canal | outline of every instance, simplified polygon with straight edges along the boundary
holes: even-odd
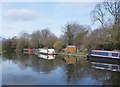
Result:
[[[103,69],[98,69],[94,67],[93,66],[91,61],[81,60],[78,58],[67,57],[59,56],[51,56],[39,55],[21,54],[11,53],[7,53],[5,54],[0,56],[0,59],[2,59],[2,85],[120,85],[120,72]],[[46,58],[50,57],[49,58],[49,59]]]

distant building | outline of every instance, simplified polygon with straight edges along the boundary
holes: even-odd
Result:
[[[76,52],[77,49],[76,46],[72,45],[68,45],[66,48],[66,52],[71,52],[69,53]]]

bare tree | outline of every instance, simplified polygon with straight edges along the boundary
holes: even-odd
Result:
[[[48,40],[49,36],[51,32],[50,33],[49,29],[46,28],[46,29],[41,30],[41,34],[42,38],[40,39],[42,40],[44,45],[45,45],[47,48],[49,43]]]
[[[103,29],[106,27],[105,13],[102,7],[102,4],[100,3],[96,5],[94,9],[93,11],[92,9],[91,15],[92,19],[91,17],[93,24],[97,21],[99,21],[100,22]]]
[[[20,32],[20,33],[17,40],[17,46],[16,47],[17,51],[22,51],[23,48],[25,48],[29,47],[29,41],[30,35],[28,33],[24,32]]]
[[[112,0],[109,2],[103,2],[103,5],[106,11],[108,11],[114,18],[115,19],[115,23],[118,22],[118,19],[120,16],[119,17],[120,11],[119,13],[120,5],[120,1],[116,0]]]
[[[97,21],[99,21],[101,24],[103,29],[104,28],[107,26],[107,22],[111,19],[109,17],[108,20],[106,16],[107,14],[108,13],[114,17],[114,22],[117,23],[118,21],[118,19],[120,16],[119,17],[120,11],[119,13],[120,5],[120,1],[116,0],[113,0],[109,1],[105,1],[101,3],[97,4],[91,13],[92,20],[93,24]]]
[[[118,15],[118,32],[120,35],[120,1],[117,3],[119,4]]]
[[[35,47],[36,48],[40,46],[38,45],[42,43],[41,38],[41,32],[38,30],[34,32],[31,34],[31,40],[30,41],[31,47]]]
[[[52,48],[57,39],[57,37],[48,29],[44,29],[42,30],[41,31],[41,37],[42,43],[46,46],[44,47],[51,48]]]

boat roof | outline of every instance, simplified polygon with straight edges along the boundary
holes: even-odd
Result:
[[[115,50],[111,51],[105,50],[93,50],[91,51],[102,52],[115,52],[120,53],[119,51]]]
[[[53,50],[55,49],[51,49],[49,50]]]
[[[69,47],[75,47],[77,46],[71,45],[66,46]]]

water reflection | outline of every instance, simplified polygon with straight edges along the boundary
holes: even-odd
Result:
[[[105,60],[97,59],[93,60],[90,62],[91,64],[92,69],[96,72],[93,73],[95,74],[91,76],[97,76],[92,78],[96,78],[97,80],[102,82],[104,86],[105,85],[120,85],[119,82],[120,84],[120,77],[119,79],[120,75],[120,66],[119,61],[115,60],[117,61]]]
[[[3,74],[2,72],[3,80],[3,84],[8,84],[16,85],[14,84],[21,85],[27,84],[30,85],[69,85],[73,84],[82,85],[120,85],[119,80],[120,82],[120,73],[118,72],[114,72],[106,70],[102,70],[94,68],[93,65],[94,65],[94,67],[96,62],[94,60],[94,64],[92,63],[93,61],[77,60],[77,58],[70,56],[66,56],[62,57],[58,55],[56,56],[49,57],[51,60],[46,59],[46,54],[45,56],[44,54],[44,58],[40,55],[32,55],[19,53],[14,53],[10,54],[8,53],[1,56],[3,63]],[[48,59],[48,55],[47,57]]]
[[[120,65],[114,64],[103,63],[91,62],[93,68],[99,69],[103,69],[107,70],[116,71],[120,72]]]
[[[2,86],[2,61],[0,57],[0,86]]]
[[[70,64],[75,64],[77,61],[75,57],[71,56],[65,56],[64,58],[67,63]]]
[[[38,57],[45,59],[52,60],[50,59],[55,59],[55,55],[50,55],[38,54]]]
[[[61,61],[60,63],[59,60],[54,60],[50,61],[39,58],[37,56],[33,55],[16,54],[8,55],[10,54],[5,54],[3,57],[2,55],[3,61],[7,61],[8,60],[12,61],[12,63],[17,64],[19,65],[17,66],[21,67],[19,68],[24,70],[26,68],[31,67],[33,71],[40,72],[46,72],[46,73],[52,70],[56,67],[60,65]],[[47,56],[48,59],[53,59],[56,57],[51,56],[53,57],[50,56]],[[46,56],[47,55],[43,56],[46,57]],[[39,54],[38,56],[40,56]],[[41,57],[43,57],[42,55]]]

